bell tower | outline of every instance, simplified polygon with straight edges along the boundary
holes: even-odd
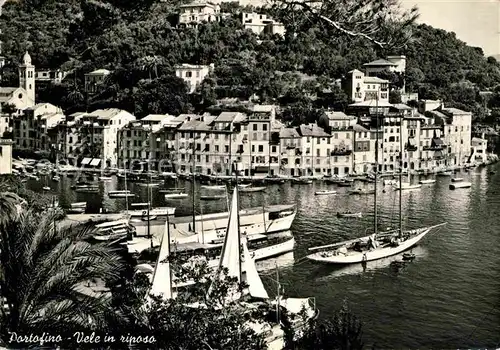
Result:
[[[26,90],[27,94],[33,101],[35,104],[35,67],[36,66],[32,65],[31,58],[28,52],[26,52],[23,57],[23,62],[19,66],[19,81],[20,87]]]

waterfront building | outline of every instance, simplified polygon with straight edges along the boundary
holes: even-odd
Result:
[[[176,118],[171,115],[149,115],[138,121],[133,120],[129,124],[118,130],[118,137],[119,141],[118,146],[119,150],[118,152],[119,156],[118,167],[123,168],[131,169],[135,166],[139,166],[143,165],[147,168],[146,164],[151,161],[151,165],[154,169],[158,161],[162,158],[163,148],[159,134],[161,134],[163,126]],[[137,163],[132,165],[132,162]]]
[[[79,158],[83,158],[81,164],[96,167],[103,163],[102,166],[111,167],[116,167],[118,160],[118,131],[120,130],[136,119],[133,115],[126,111],[114,108],[107,109],[99,109],[92,112],[79,115],[77,124],[79,129],[79,139],[76,146]]]
[[[188,87],[188,92],[192,94],[210,72],[214,69],[214,64],[206,65],[200,65],[182,64],[175,67],[176,72],[176,76],[184,80]]]
[[[341,176],[345,176],[352,173],[354,168],[353,141],[354,143],[354,132],[353,128],[357,121],[357,117],[348,115],[342,112],[327,111],[319,118],[318,122],[319,126],[323,127],[332,137],[326,140],[331,147],[327,148],[329,157],[331,157],[331,167],[333,170],[333,175]],[[329,169],[327,174],[330,174]]]
[[[445,164],[448,166],[462,166],[470,162],[472,155],[471,151],[472,113],[460,110],[456,108],[442,108],[439,110],[434,110],[429,113],[435,117],[435,123],[441,125],[444,143],[447,147]]]
[[[487,140],[484,135],[484,133],[479,137],[473,137],[471,140],[471,157],[472,155],[471,162],[474,163],[483,163],[487,162],[488,159],[487,154]]]
[[[276,106],[272,105],[255,105],[250,108],[250,112],[246,121],[242,127],[243,136],[242,140],[243,144],[242,151],[242,166],[245,176],[251,176],[264,177],[270,175],[276,175],[280,172],[279,153],[279,136],[280,130],[283,126],[282,123],[276,120]]]
[[[372,135],[372,132],[367,128],[359,124],[355,124],[353,127],[353,174],[366,174],[371,172],[375,163],[375,139]]]
[[[11,174],[12,172],[12,140],[0,138],[0,174]]]
[[[251,12],[252,13],[245,12],[241,12],[241,18],[242,22],[245,29],[249,29],[256,34],[259,35],[263,33],[277,34],[284,37],[286,32],[285,28],[283,24],[275,21],[271,18],[264,14],[257,13]]]
[[[13,135],[15,142],[15,148],[18,150],[30,150],[49,151],[57,142],[52,133],[57,124],[65,120],[62,109],[49,103],[41,103],[31,107],[24,109],[22,114],[15,117],[13,124]]]
[[[98,92],[99,91],[104,87],[104,82],[107,76],[112,73],[109,70],[105,69],[99,69],[85,74],[85,92],[89,94],[93,94]]]
[[[296,127],[292,128],[282,128],[279,132],[279,138],[280,142],[279,146],[280,150],[280,174],[288,176],[302,176],[302,138]]]
[[[331,174],[332,168],[332,147],[331,140],[332,136],[316,124],[303,124],[298,128],[301,138],[302,154],[302,158],[301,162],[302,166],[301,173],[305,176],[318,176],[327,174]],[[339,165],[344,163],[341,159],[339,164],[338,159],[335,168],[338,175],[349,173],[343,169],[339,170]]]

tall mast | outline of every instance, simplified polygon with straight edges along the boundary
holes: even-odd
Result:
[[[124,178],[125,196],[126,212],[128,215],[128,201],[127,182],[127,167],[126,169],[124,158],[126,157],[122,157],[123,166],[124,172]],[[120,139],[120,142],[122,150],[123,150],[123,131],[122,131]]]
[[[235,191],[237,207],[237,214],[236,212],[237,217],[238,237],[238,247],[242,248],[241,247],[241,243],[240,222],[240,218],[239,212],[240,210],[239,205],[239,201],[238,180],[238,168],[237,163],[234,164],[235,178],[236,182]],[[239,281],[242,281],[242,268],[241,254],[239,254],[239,262],[240,266],[239,273]],[[233,168],[233,164],[231,164],[232,169]],[[226,232],[227,236],[228,232]]]
[[[376,131],[375,154],[375,176],[374,191],[375,189],[374,196],[374,232],[376,236],[378,229],[377,205],[377,192],[378,170],[378,164],[379,142],[379,126],[378,103],[378,94],[377,92],[376,105]]]
[[[147,237],[151,239],[151,247],[153,247],[153,243],[151,234],[150,229],[150,211],[152,198],[151,193],[151,131],[149,134],[149,144],[148,171],[148,184],[147,188],[148,194],[147,217]]]
[[[276,272],[277,290],[277,295],[276,312],[277,322],[279,325],[280,321],[279,318],[280,296],[280,289],[279,274],[279,270],[277,262],[276,263]]]
[[[192,222],[193,232],[196,232],[195,225],[196,221],[195,204],[195,144],[194,133],[193,135],[193,141],[192,162],[192,179],[193,183],[192,188]]]
[[[402,235],[402,182],[403,162],[403,158],[404,154],[403,149],[403,134],[402,132],[404,119],[403,116],[400,116],[400,162],[399,169],[400,167],[399,176],[399,237],[403,236]],[[409,168],[408,171],[408,176],[410,176],[409,173]]]

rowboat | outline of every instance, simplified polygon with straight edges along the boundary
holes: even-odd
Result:
[[[473,185],[471,184],[473,183],[469,182],[462,181],[460,182],[453,183],[449,185],[449,189],[452,190],[463,188],[469,188]]]
[[[448,171],[443,171],[436,174],[439,176],[450,176],[454,173],[450,170]]]
[[[355,195],[367,195],[374,194],[375,192],[374,190],[364,189],[352,189],[354,190],[350,190],[349,193]]]
[[[335,194],[338,192],[334,190],[325,190],[323,191],[317,191],[316,190],[315,195],[330,195]]]
[[[401,185],[397,184],[398,185],[394,185],[394,190],[410,190],[422,188],[420,187],[423,185],[419,184],[401,183]]]
[[[201,188],[211,190],[225,190],[226,188],[226,186],[224,185],[203,185],[199,187]]]
[[[451,181],[452,182],[460,182],[464,180],[463,178],[457,177],[456,178],[452,178]]]
[[[223,195],[215,195],[213,196],[200,196],[200,200],[217,200],[224,199],[227,197]]]
[[[253,187],[249,186],[249,187],[240,188],[239,192],[243,193],[258,192],[263,191],[267,188],[265,187]]]
[[[436,182],[436,180],[434,179],[423,179],[425,180],[420,180],[419,183],[422,184],[431,184]]]

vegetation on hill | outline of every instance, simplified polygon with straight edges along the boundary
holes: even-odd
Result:
[[[480,119],[486,117],[486,107],[495,107],[500,95],[494,90],[500,83],[500,65],[493,57],[485,58],[481,49],[468,46],[450,33],[424,25],[415,24],[416,11],[394,11],[397,0],[323,1],[320,9],[311,8],[302,3],[279,0],[271,8],[259,9],[285,24],[287,32],[284,38],[267,34],[259,36],[243,28],[239,13],[242,9],[234,4],[223,4],[222,11],[232,14],[219,22],[201,24],[198,29],[177,27],[179,2],[97,0],[87,1],[25,0],[5,4],[0,23],[3,29],[4,54],[7,58],[2,85],[17,86],[17,66],[25,50],[29,50],[36,67],[68,70],[72,72],[62,83],[38,87],[38,99],[62,106],[67,112],[102,107],[120,107],[133,112],[140,117],[150,113],[177,113],[203,110],[217,99],[227,97],[248,99],[252,97],[264,103],[277,102],[288,105],[283,113],[295,122],[315,120],[318,108],[342,109],[348,103],[346,94],[332,83],[337,79],[342,79],[349,70],[362,67],[363,63],[392,54],[405,54],[408,60],[406,73],[407,91],[419,93],[420,97],[430,99],[441,98],[452,106],[474,111]],[[175,74],[174,66],[181,63],[202,64],[214,63],[216,69],[204,82],[196,95],[188,95],[186,86]],[[86,96],[84,89],[84,74],[101,67],[114,71],[106,80],[106,88],[96,95]],[[482,90],[493,90],[494,96],[483,97]]]

